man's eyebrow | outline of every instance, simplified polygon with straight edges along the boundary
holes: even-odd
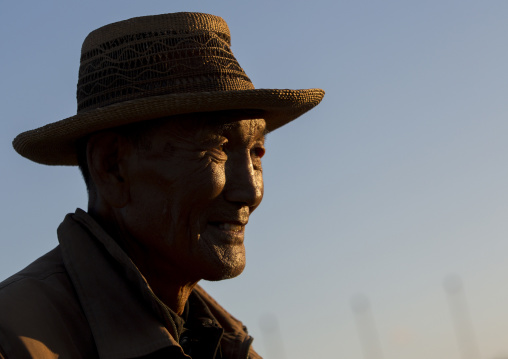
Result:
[[[262,132],[261,132],[259,137],[264,141],[262,142],[266,142],[267,137],[270,132],[266,126],[266,124],[264,124]]]
[[[223,135],[224,133],[234,129],[235,123],[233,122],[228,122],[224,123],[218,124],[214,126],[214,129],[218,134]],[[266,128],[266,126],[261,126],[261,125],[256,128],[259,129],[262,127],[264,128],[261,132],[261,136],[266,137],[270,131]]]
[[[230,131],[233,127],[233,123],[225,122],[227,123],[221,123],[216,125],[215,130],[216,130],[218,134],[222,135],[226,132]]]

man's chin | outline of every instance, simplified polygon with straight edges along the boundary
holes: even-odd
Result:
[[[201,270],[202,279],[210,281],[218,281],[226,279],[230,279],[239,276],[244,270],[246,263],[245,247],[242,242],[241,244],[231,245],[216,245],[214,244],[206,246],[206,254],[200,258],[203,260]]]
[[[245,259],[240,263],[236,263],[233,265],[223,265],[219,268],[215,268],[213,271],[209,271],[203,279],[209,281],[219,281],[234,278],[240,275],[243,271],[245,267]]]

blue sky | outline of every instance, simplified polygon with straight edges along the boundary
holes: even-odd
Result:
[[[267,357],[308,358],[364,358],[351,301],[358,293],[368,296],[384,358],[460,358],[443,282],[452,273],[461,277],[481,359],[508,357],[507,260],[508,170],[508,100],[507,1],[436,1],[250,1],[44,1],[2,2],[0,14],[0,79],[2,126],[0,133],[0,160],[4,165],[0,181],[0,279],[11,275],[57,244],[55,229],[67,213],[86,206],[86,191],[77,169],[41,166],[16,155],[10,143],[18,133],[76,114],[75,93],[81,43],[88,33],[99,26],[130,17],[176,11],[200,11],[222,16],[230,25],[233,52],[257,88],[323,88],[327,93],[321,105],[295,122],[269,135],[264,163],[266,194],[247,229],[248,268],[238,279],[203,285],[230,311],[246,323],[255,339],[255,348]],[[269,341],[276,336],[284,349]]]

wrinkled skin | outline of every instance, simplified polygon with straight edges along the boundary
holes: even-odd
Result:
[[[88,154],[91,173],[97,189],[97,197],[89,211],[118,241],[146,278],[158,296],[177,313],[183,311],[183,305],[195,284],[201,279],[218,280],[234,277],[240,274],[245,266],[244,230],[250,215],[261,202],[263,195],[263,183],[261,161],[264,151],[265,120],[261,119],[217,120],[205,122],[200,117],[182,120],[166,120],[147,133],[141,145],[135,145],[127,139],[115,133],[102,133],[89,141]]]

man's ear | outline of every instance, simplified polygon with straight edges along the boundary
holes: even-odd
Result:
[[[98,200],[104,200],[110,207],[120,208],[124,206],[128,201],[130,197],[129,190],[129,182],[127,176],[126,165],[127,163],[126,158],[130,153],[130,143],[122,136],[116,132],[105,131],[91,136],[88,141],[87,146],[87,159],[90,175],[95,185],[97,193]]]

